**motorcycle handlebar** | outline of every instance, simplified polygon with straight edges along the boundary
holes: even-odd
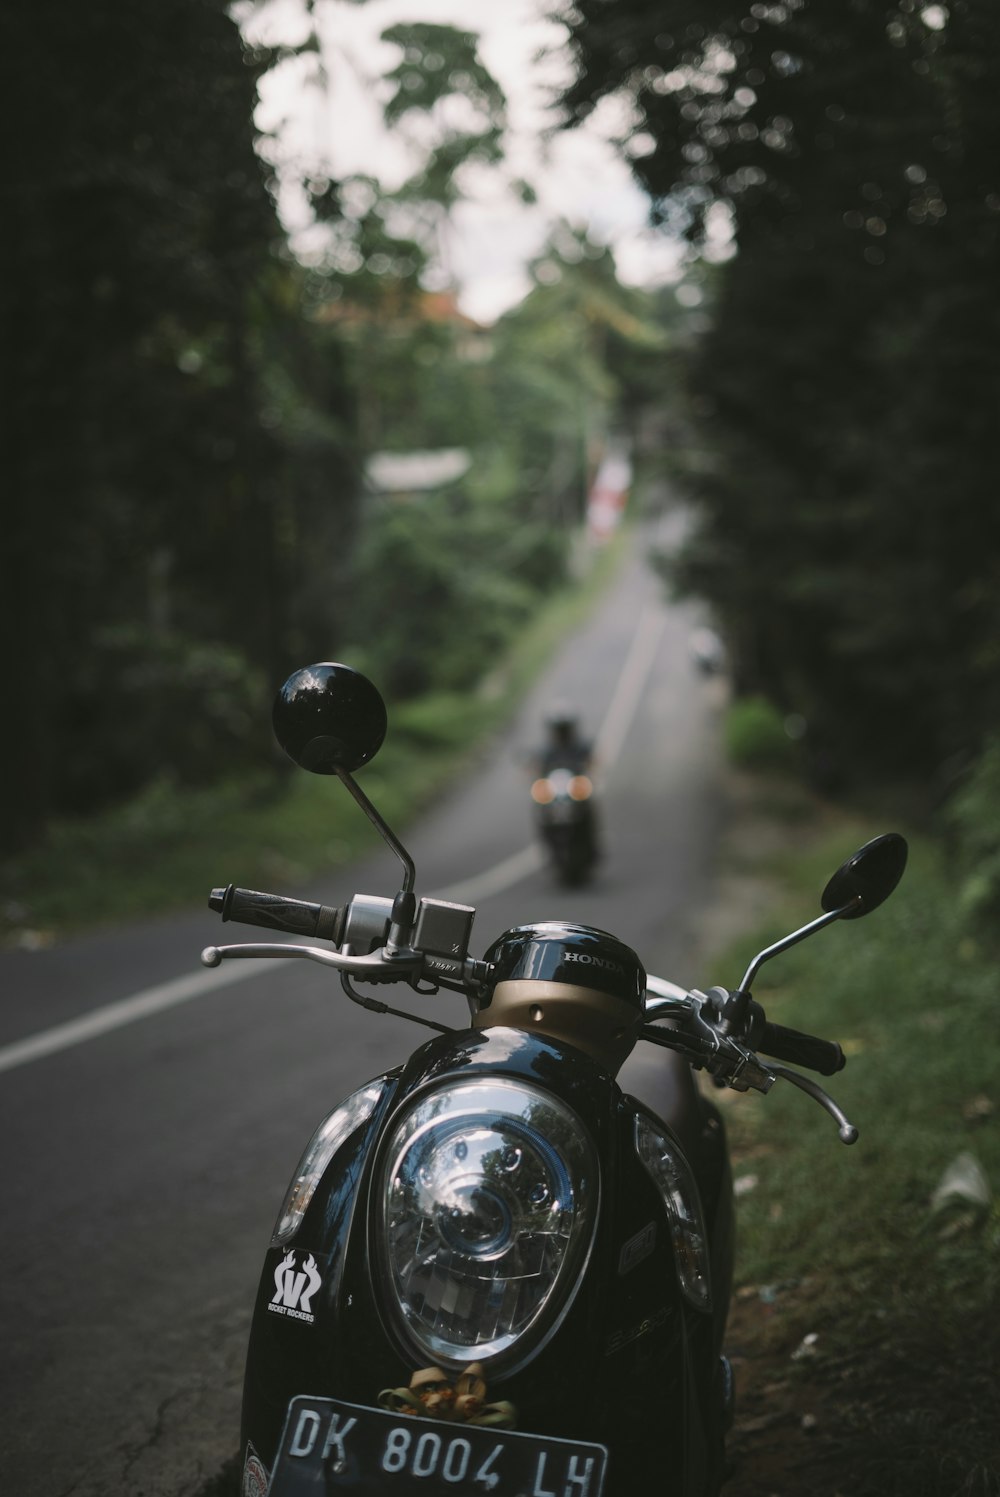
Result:
[[[833,1075],[843,1069],[846,1063],[846,1058],[839,1043],[824,1040],[776,1023],[765,1022],[755,1036],[753,1042],[757,1050],[765,1055],[815,1071],[825,1076]]]
[[[220,914],[224,921],[233,921],[331,941],[340,944],[345,912],[342,907],[331,907],[258,891],[239,888],[231,884],[225,888],[213,889],[208,902],[210,908]]]

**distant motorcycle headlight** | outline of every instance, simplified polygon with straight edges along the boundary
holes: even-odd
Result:
[[[687,1298],[700,1310],[711,1310],[711,1285],[706,1233],[698,1194],[688,1166],[668,1135],[643,1114],[637,1114],[635,1124],[635,1142],[638,1155],[661,1195],[668,1219],[680,1286]]]
[[[432,1361],[459,1364],[497,1358],[508,1364],[549,1335],[570,1306],[593,1242],[599,1193],[598,1167],[591,1140],[577,1117],[564,1103],[527,1083],[499,1078],[448,1083],[417,1101],[402,1117],[387,1140],[379,1181],[376,1241],[397,1322],[405,1337]]]
[[[286,1244],[296,1233],[318,1184],[334,1155],[351,1133],[370,1117],[383,1094],[386,1086],[381,1082],[373,1082],[353,1094],[327,1117],[314,1134],[304,1153],[284,1199],[271,1239],[271,1247]]]

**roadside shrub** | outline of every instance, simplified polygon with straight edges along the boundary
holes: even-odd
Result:
[[[348,657],[376,680],[387,699],[408,700],[439,692],[462,692],[475,687],[539,607],[545,594],[527,579],[534,571],[528,564],[537,544],[543,557],[550,557],[550,542],[543,533],[515,530],[513,546],[510,514],[499,506],[469,505],[459,494],[427,494],[418,500],[387,503],[370,515],[357,550],[351,627],[355,642]],[[551,585],[561,574],[548,564],[540,569]]]
[[[228,775],[267,768],[273,758],[268,719],[270,692],[260,672],[243,653],[220,642],[192,639],[177,633],[155,633],[141,625],[127,625],[99,631],[85,655],[77,683],[67,690],[64,714],[75,751],[64,754],[58,810],[74,815],[123,803],[147,787],[158,782],[200,786]]]
[[[725,725],[725,747],[731,762],[743,768],[761,770],[790,768],[796,760],[795,745],[786,728],[784,720],[775,707],[761,697],[752,696],[739,699],[733,703],[728,712]]]
[[[452,749],[459,748],[474,739],[481,724],[483,714],[481,706],[475,695],[439,692],[405,702],[390,713],[390,729],[397,737],[423,747]]]

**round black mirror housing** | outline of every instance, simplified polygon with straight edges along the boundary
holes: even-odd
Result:
[[[273,728],[279,744],[297,765],[316,774],[332,775],[352,772],[372,760],[384,740],[387,724],[386,708],[379,691],[367,677],[343,664],[330,662],[311,665],[294,672],[279,690],[272,711]]]
[[[868,842],[837,870],[822,893],[821,904],[824,911],[832,912],[853,904],[854,908],[848,909],[842,918],[849,919],[859,918],[871,912],[887,899],[899,883],[907,863],[908,849],[906,840],[899,833],[886,833]]]

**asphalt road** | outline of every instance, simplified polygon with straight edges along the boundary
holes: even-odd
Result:
[[[0,1239],[0,1493],[31,1497],[190,1497],[237,1450],[241,1365],[260,1263],[288,1178],[314,1126],[344,1094],[407,1054],[428,1033],[400,1020],[375,1017],[347,1003],[333,974],[309,963],[233,963],[209,974],[197,964],[202,946],[240,933],[197,906],[203,891],[193,889],[191,914],[94,934],[41,951],[0,953],[0,1179],[4,1224]],[[688,642],[697,618],[690,608],[665,604],[660,586],[637,553],[580,631],[562,649],[508,731],[483,752],[460,785],[403,838],[417,864],[417,889],[478,905],[472,950],[480,951],[508,925],[561,917],[598,925],[633,945],[649,970],[688,985],[717,979],[692,969],[698,916],[709,897],[721,811],[719,731],[723,688],[693,670]],[[597,747],[605,856],[591,885],[579,891],[560,891],[533,849],[524,755],[538,739],[545,704],[556,696],[574,701]],[[356,890],[391,895],[398,886],[398,864],[374,845],[372,858],[310,894],[337,903]],[[442,1021],[461,1023],[465,1000],[445,994],[426,1002]],[[216,882],[241,881],[221,851]]]

